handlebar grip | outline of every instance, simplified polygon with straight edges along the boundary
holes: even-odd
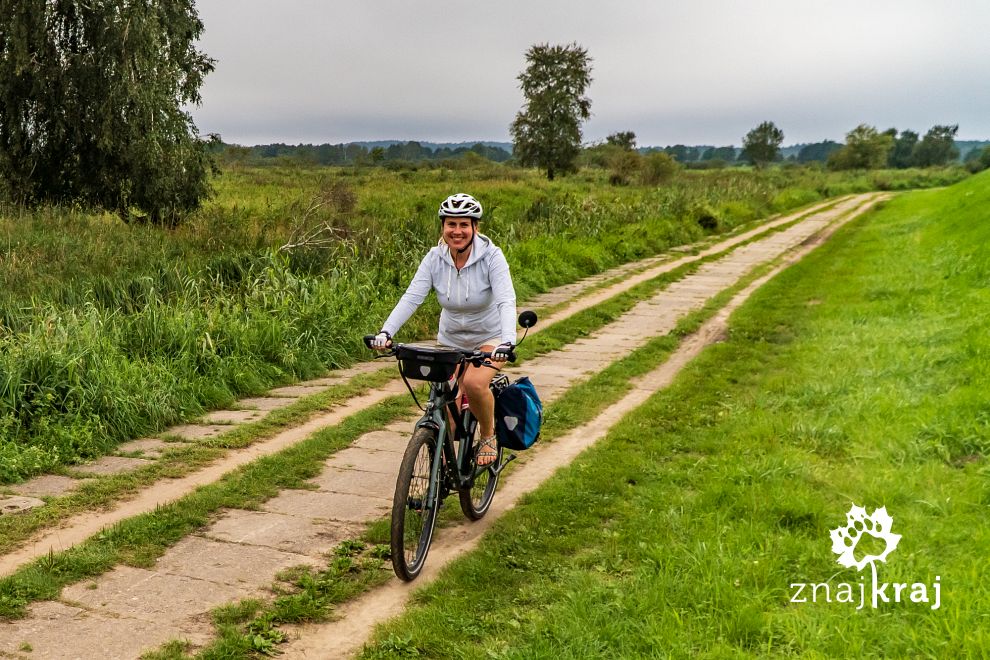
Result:
[[[517,356],[514,350],[510,350],[507,357],[507,362],[513,362],[516,360]],[[482,357],[486,359],[492,359],[492,354],[493,356],[494,351],[489,352],[485,352],[481,353]]]

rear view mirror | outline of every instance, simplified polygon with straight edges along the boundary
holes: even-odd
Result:
[[[534,326],[537,322],[538,318],[535,312],[528,310],[521,313],[518,318],[518,322],[520,326],[527,329]]]

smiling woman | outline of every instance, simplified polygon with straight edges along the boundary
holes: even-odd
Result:
[[[478,224],[483,212],[481,204],[471,195],[459,192],[443,200],[438,211],[442,228],[442,239],[423,259],[411,283],[386,321],[372,346],[381,350],[390,345],[392,337],[413,314],[431,290],[435,290],[442,309],[437,339],[439,343],[469,351],[477,349],[492,352],[492,360],[480,366],[471,365],[466,368],[460,382],[461,391],[467,395],[471,411],[479,421],[481,437],[479,464],[486,465],[495,460],[494,401],[489,384],[507,358],[516,340],[515,294],[507,262],[501,250],[487,237],[478,232]]]

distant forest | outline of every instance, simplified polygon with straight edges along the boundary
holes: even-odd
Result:
[[[482,158],[499,163],[512,160],[512,144],[507,142],[441,143],[393,140],[389,141],[291,145],[282,143],[248,146],[221,144],[219,148],[227,160],[248,161],[258,164],[290,161],[324,165],[379,165],[446,161],[465,157]],[[741,149],[734,146],[693,145],[679,145],[642,147],[636,150],[641,153],[664,152],[680,163],[688,165],[729,164],[746,162]],[[795,162],[799,163],[826,162],[830,154],[842,147],[843,143],[827,140],[819,143],[804,143],[781,147],[778,158],[779,162]],[[978,154],[985,147],[990,146],[990,141],[955,141],[959,153],[958,160],[963,161]]]
[[[392,163],[411,163],[459,159],[472,154],[474,158],[481,158],[496,162],[504,162],[511,159],[511,144],[505,144],[506,148],[485,142],[452,144],[423,143],[416,141],[384,141],[380,142],[358,142],[314,145],[310,144],[290,145],[279,143],[246,147],[223,144],[222,148],[225,158],[235,160],[263,161],[288,160],[324,165],[374,165]]]

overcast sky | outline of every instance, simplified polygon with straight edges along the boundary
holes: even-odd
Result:
[[[525,65],[524,53],[532,44],[578,42],[593,58],[592,118],[584,127],[585,140],[593,141],[619,130],[634,130],[640,146],[676,144],[740,145],[744,133],[763,120],[773,120],[785,133],[785,144],[841,138],[858,123],[923,132],[934,124],[960,124],[958,139],[990,139],[990,0],[615,0],[606,3],[569,0],[198,0],[197,7],[205,26],[200,48],[217,61],[202,90],[203,104],[191,110],[201,133],[219,132],[225,141],[239,144],[339,142],[390,139],[432,141],[509,140],[508,127],[523,101],[516,78]]]

